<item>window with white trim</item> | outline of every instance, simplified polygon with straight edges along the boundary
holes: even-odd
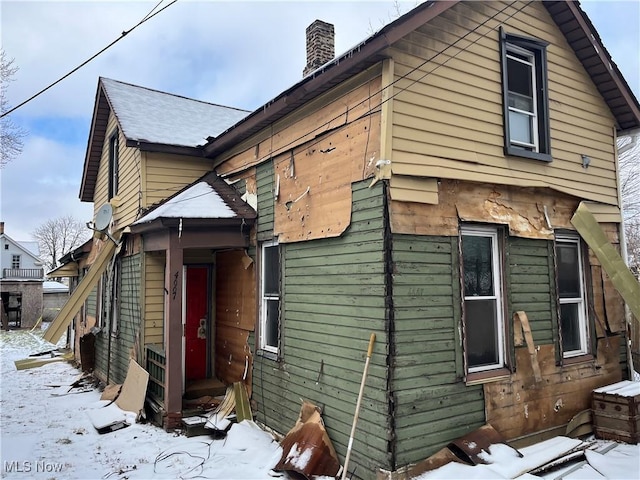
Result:
[[[505,352],[504,317],[502,285],[502,265],[499,244],[498,229],[479,226],[466,226],[461,228],[462,283],[464,306],[463,312],[465,353],[467,369],[469,373],[486,371],[506,366]]]
[[[280,269],[280,249],[278,243],[274,241],[263,243],[261,247],[261,298],[260,321],[260,333],[259,337],[260,349],[277,354],[279,349],[280,309],[281,282]]]
[[[21,256],[19,255],[14,254],[13,256],[12,254],[12,264],[11,262],[12,267],[10,268],[15,269],[20,269],[21,267]]]
[[[556,261],[559,304],[559,314],[561,345],[564,358],[588,354],[588,340],[589,336],[585,292],[585,282],[582,251],[579,237],[571,235],[556,235]]]
[[[546,42],[507,34],[501,29],[501,44],[503,99],[505,138],[505,154],[547,161],[551,161],[547,77]]]

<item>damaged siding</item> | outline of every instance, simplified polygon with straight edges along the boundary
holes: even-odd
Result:
[[[272,160],[256,166],[256,180],[258,200],[258,206],[257,210],[259,214],[258,218],[257,237],[259,241],[264,240],[268,240],[273,237],[274,219],[274,169]]]
[[[394,418],[396,430],[396,467],[420,460],[435,452],[452,440],[484,424],[484,402],[482,386],[467,387],[462,381],[462,361],[458,335],[461,313],[457,242],[457,237],[393,235],[393,295],[395,318],[395,353],[392,392],[395,403]]]
[[[383,201],[381,184],[370,190],[367,181],[353,184],[352,223],[341,237],[323,239],[282,245],[285,267],[282,321],[284,342],[280,362],[261,356],[256,356],[253,370],[254,384],[253,395],[258,404],[257,419],[282,432],[288,431],[298,417],[301,397],[324,407],[323,417],[329,435],[339,455],[345,455],[370,334],[374,332],[377,336],[361,407],[357,440],[354,444],[351,461],[359,466],[358,471],[370,472],[387,463],[387,403],[386,386],[385,281],[383,255]]]
[[[565,38],[541,2],[511,5],[506,2],[461,2],[430,22],[418,28],[387,50],[394,61],[394,91],[392,172],[410,178],[452,178],[471,181],[535,187],[547,187],[582,198],[593,200],[616,208],[618,204],[614,154],[615,144],[612,114]],[[549,108],[553,162],[548,163],[505,156],[499,42],[498,28],[501,24],[507,33],[537,38],[548,43],[548,72]],[[392,198],[400,198],[407,189],[392,182]],[[413,191],[414,201],[424,201],[432,196],[430,189],[424,187],[422,199]],[[581,153],[593,159],[588,171],[581,166]],[[460,52],[460,46],[449,48],[465,36],[470,43]],[[447,49],[444,60],[424,61]],[[484,24],[483,30],[471,33],[470,27]]]
[[[106,299],[104,307],[108,313],[104,316],[102,329],[96,337],[96,375],[103,381],[110,383],[123,383],[127,373],[130,357],[141,361],[139,347],[141,340],[138,336],[141,322],[141,318],[139,306],[140,293],[140,253],[121,258],[117,329],[116,333],[112,331],[113,317],[110,312],[112,299],[110,295]]]

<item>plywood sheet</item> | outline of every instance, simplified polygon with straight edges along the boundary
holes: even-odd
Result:
[[[340,236],[350,224],[351,220],[352,189],[351,184],[372,175],[376,160],[379,158],[380,114],[376,113],[354,122],[298,149],[293,150],[279,156],[274,161],[274,170],[276,190],[274,232],[281,243],[285,243]]]

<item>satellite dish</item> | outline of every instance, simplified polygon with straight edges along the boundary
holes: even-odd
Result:
[[[105,202],[98,210],[95,217],[95,229],[101,232],[103,232],[109,228],[113,214],[113,210],[111,204]]]

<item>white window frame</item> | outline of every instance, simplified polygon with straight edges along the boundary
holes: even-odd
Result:
[[[21,268],[21,255],[17,254],[13,254],[12,256],[11,267],[12,269],[16,270]]]
[[[266,337],[268,316],[268,302],[275,300],[280,302],[282,294],[282,282],[280,278],[280,271],[278,275],[279,279],[279,295],[265,294],[265,270],[266,266],[265,257],[265,249],[272,247],[279,248],[278,242],[274,240],[268,241],[262,243],[260,249],[261,270],[260,283],[261,300],[260,309],[260,321],[259,344],[260,349],[275,354],[279,354],[279,336],[278,334],[277,345],[268,345]],[[278,318],[276,320],[278,324],[278,332],[280,329],[280,319],[281,315],[279,310]],[[281,268],[281,259],[278,263],[279,271]]]
[[[578,310],[579,334],[580,344],[580,348],[576,350],[565,351],[561,340],[561,346],[564,359],[589,354],[589,344],[588,317],[586,309],[587,303],[585,296],[586,288],[583,259],[580,237],[576,235],[564,234],[556,234],[556,243],[572,244],[576,245],[577,253],[578,270],[580,289],[580,297],[560,298],[560,294],[558,290],[559,305],[572,304],[578,304]],[[558,311],[558,318],[560,333],[562,337],[562,323],[560,317],[560,308]]]
[[[538,106],[536,78],[536,64],[533,52],[509,43],[507,43],[506,48],[507,51],[506,56],[508,60],[510,59],[521,63],[527,65],[531,68],[532,100],[532,111],[526,111],[507,105],[509,112],[512,112],[529,117],[529,121],[530,133],[534,143],[529,143],[518,141],[513,138],[513,129],[510,127],[510,136],[509,141],[512,145],[530,148],[535,152],[539,152],[538,117]],[[520,95],[508,90],[507,96],[516,95]],[[510,53],[525,57],[529,60],[525,60],[514,55],[510,55]]]
[[[465,353],[467,369],[469,373],[482,372],[506,367],[505,339],[504,302],[502,282],[503,281],[502,272],[502,264],[499,246],[499,239],[497,229],[492,227],[472,226],[463,226],[460,231],[461,253],[462,255],[462,236],[474,236],[491,238],[492,262],[492,279],[494,287],[494,294],[491,296],[465,296],[464,287],[464,271],[462,271],[462,294],[463,302],[478,300],[495,300],[496,304],[496,323],[498,352],[498,361],[494,364],[471,367]],[[464,334],[466,339],[467,334],[466,317],[464,320]]]

